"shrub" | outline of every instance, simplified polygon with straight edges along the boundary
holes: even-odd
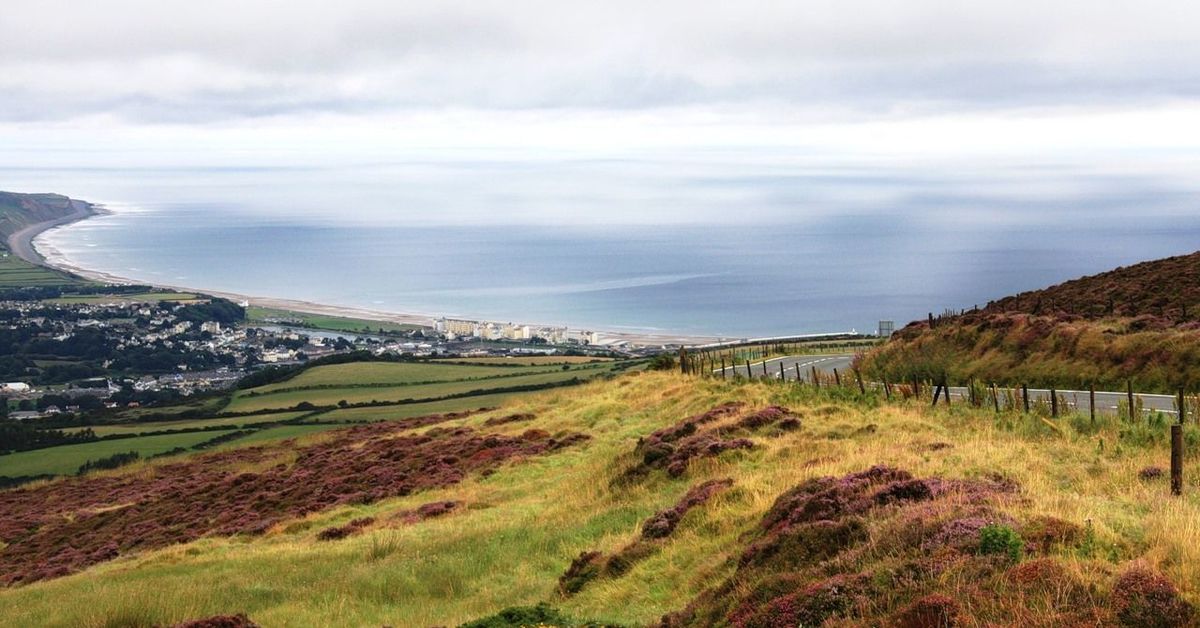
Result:
[[[894,624],[898,628],[947,628],[958,625],[961,612],[959,604],[953,599],[941,594],[932,594],[915,601],[899,613]]]
[[[1020,535],[1009,526],[998,524],[989,524],[980,529],[979,538],[979,553],[984,554],[998,554],[1006,556],[1010,561],[1015,562],[1020,560],[1024,549],[1023,542]]]
[[[1173,584],[1164,577],[1142,566],[1134,566],[1123,573],[1115,583],[1111,599],[1111,604],[1119,623],[1124,626],[1144,628],[1164,628],[1187,625],[1192,618],[1193,610],[1190,604],[1180,598]]]

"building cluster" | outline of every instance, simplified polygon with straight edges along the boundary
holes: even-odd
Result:
[[[449,341],[460,341],[474,339],[492,341],[538,342],[554,345],[582,345],[599,346],[607,343],[598,332],[558,326],[543,326],[537,327],[512,323],[503,323],[447,318],[440,318],[435,323],[435,331]],[[618,346],[625,343],[614,340],[606,344],[612,346]]]

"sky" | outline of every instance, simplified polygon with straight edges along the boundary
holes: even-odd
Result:
[[[0,167],[309,165],[326,162],[658,159],[676,164],[732,164],[743,170],[770,167],[937,172],[949,169],[996,173],[999,186],[1031,168],[1069,170],[1075,177],[1126,177],[1139,185],[1186,191],[1200,152],[1200,6],[1183,0],[1097,1],[860,0],[698,2],[694,0],[632,1],[234,1],[108,0],[101,2],[6,0],[0,23]],[[1072,193],[1064,177],[1028,181],[1035,196]],[[655,220],[683,219],[688,209],[665,209]]]

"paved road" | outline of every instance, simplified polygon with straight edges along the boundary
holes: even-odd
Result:
[[[751,362],[749,368],[752,377],[771,377],[779,380],[782,374],[785,379],[794,381],[798,377],[807,382],[811,380],[811,370],[814,366],[820,371],[831,375],[836,368],[842,374],[850,373],[850,365],[854,356],[850,354],[839,354],[835,355],[809,355],[787,356]],[[731,377],[735,375],[747,377],[747,364],[743,362],[735,367],[726,366],[724,376]],[[722,368],[717,368],[712,372],[718,376],[722,376]]]
[[[750,373],[753,378],[768,377],[778,380],[781,376],[790,381],[795,381],[798,377],[805,382],[811,382],[811,368],[829,375],[836,369],[843,377],[843,384],[852,385],[854,381],[851,369],[851,363],[854,356],[850,354],[832,355],[807,355],[787,356],[750,362]],[[1147,413],[1155,411],[1170,415],[1177,414],[1174,396],[1168,395],[1135,393],[1135,398],[1140,399],[1143,412]],[[1059,397],[1067,402],[1064,411],[1077,410],[1085,413],[1089,411],[1089,393],[1085,390],[1057,390]],[[1126,400],[1126,392],[1096,391],[1097,412],[1107,414],[1116,414],[1119,403]],[[727,366],[724,373],[719,367],[713,371],[714,375],[732,377],[736,375],[747,377],[747,365],[743,362],[735,367]],[[1049,403],[1051,393],[1045,389],[1029,389],[1031,403]],[[965,402],[970,398],[967,387],[951,387],[951,402]],[[1004,388],[999,388],[1000,403],[1003,408],[1009,396]],[[1019,389],[1012,391],[1017,404],[1021,404]],[[993,403],[989,394],[984,400],[985,405]],[[879,384],[867,383],[877,388]]]

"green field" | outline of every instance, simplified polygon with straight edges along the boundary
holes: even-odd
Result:
[[[515,367],[418,363],[361,362],[318,367],[308,370],[289,380],[253,389],[259,393],[326,386],[333,387],[346,387],[380,385],[403,385],[476,379],[500,376],[551,372],[557,369],[545,367]]]
[[[0,456],[0,476],[14,477],[47,474],[73,474],[85,462],[102,458],[125,452],[136,451],[144,458],[180,447],[187,448],[229,432],[224,430],[119,439],[55,447],[44,449],[21,452]]]
[[[59,286],[78,285],[82,282],[57,271],[27,262],[7,252],[2,252],[0,256],[0,289],[36,286]]]
[[[499,393],[428,402],[392,406],[337,409],[314,416],[313,421],[361,421],[394,420],[418,416],[479,409],[484,408],[497,407],[518,396],[534,394],[535,393]]]
[[[67,296],[45,300],[49,303],[68,304],[102,304],[125,303],[155,303],[163,301],[184,302],[198,300],[198,295],[191,293],[169,292],[140,292],[142,293],[119,294],[95,294]]]
[[[510,357],[498,356],[467,358],[449,358],[437,361],[442,363],[457,364],[510,365],[523,365],[528,366],[595,363],[611,361],[613,358],[592,356],[573,356],[539,355],[537,356],[514,356]]]
[[[99,425],[89,426],[97,436],[105,436],[113,434],[136,434],[167,430],[193,429],[218,426],[236,427],[294,419],[304,414],[304,412],[284,412],[259,415],[203,419],[174,421],[162,421],[127,424]],[[87,429],[84,427],[70,428],[63,431],[72,432]]]
[[[287,425],[262,429],[243,437],[212,447],[213,451],[232,449],[261,444],[273,441],[300,437],[318,433],[332,429],[344,427],[340,425],[319,424],[315,425]]]
[[[299,326],[332,331],[339,331],[359,333],[377,333],[381,330],[385,332],[404,332],[429,328],[424,326],[354,318],[313,314],[280,309],[251,306],[247,311],[247,320],[255,322],[264,322],[268,319],[293,319],[299,321]]]
[[[435,399],[469,392],[523,386],[543,385],[566,381],[573,378],[588,379],[612,371],[612,363],[603,365],[575,367],[569,370],[558,369],[508,377],[495,377],[484,379],[471,379],[431,383],[372,387],[337,387],[298,389],[254,395],[257,390],[239,391],[224,410],[231,412],[246,412],[270,409],[289,409],[302,402],[306,402],[319,406],[335,405],[342,401],[353,404],[377,401],[385,402],[405,400]],[[311,371],[316,381],[326,381],[320,370],[337,366],[319,367]],[[468,366],[452,367],[441,365],[429,365],[429,369],[460,368],[473,372],[477,367]]]

